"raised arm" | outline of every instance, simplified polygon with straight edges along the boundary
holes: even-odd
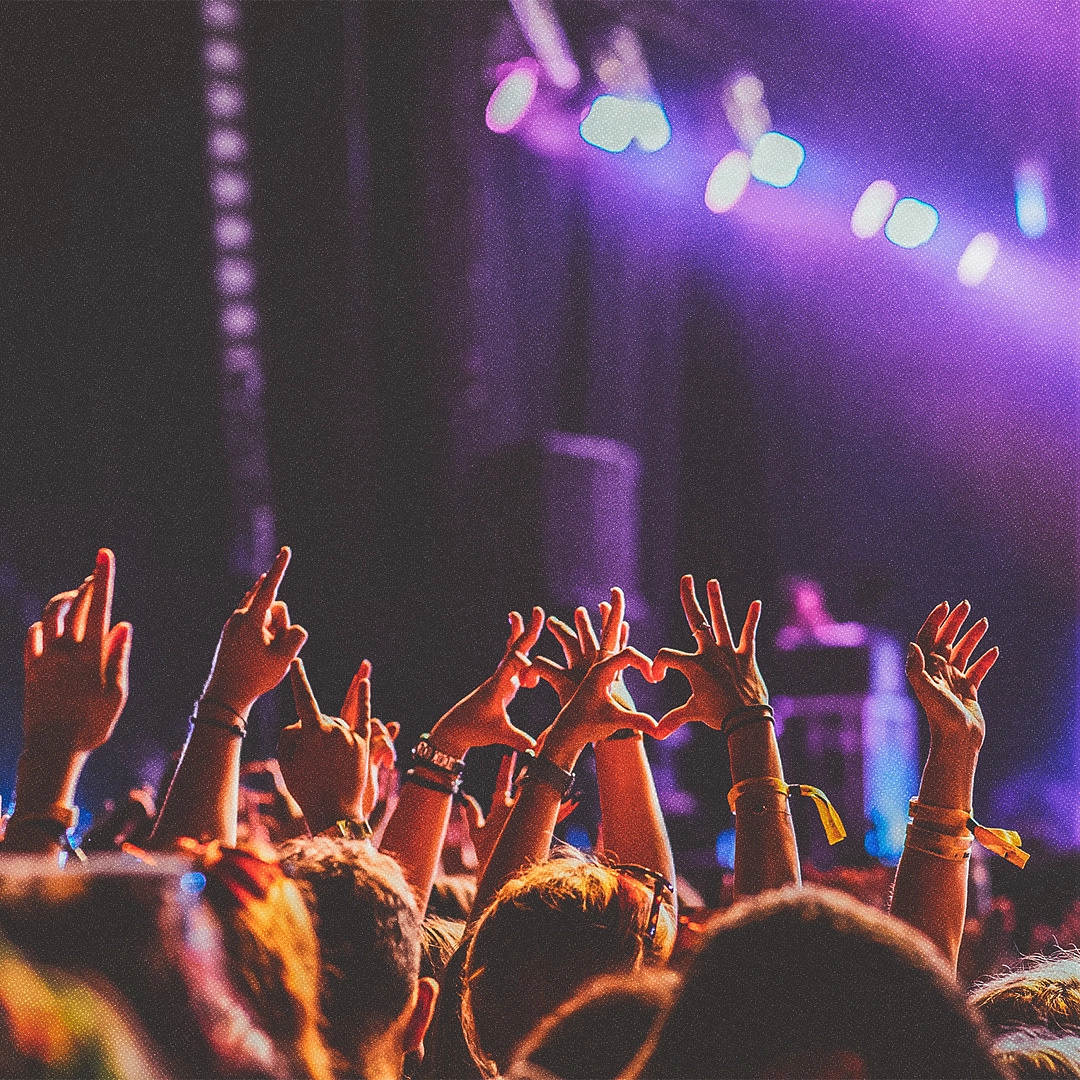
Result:
[[[287,606],[276,597],[291,555],[288,548],[282,548],[268,573],[261,576],[225,624],[212,663],[209,679],[197,704],[192,726],[153,834],[154,847],[166,846],[185,836],[204,842],[216,839],[234,846],[236,837],[241,744],[252,705],[261,696],[279,684],[308,636],[304,628],[290,623]]]
[[[673,667],[688,679],[692,692],[688,701],[664,716],[656,736],[662,739],[688,721],[698,721],[729,734],[727,741],[733,785],[747,784],[736,803],[735,896],[740,897],[800,882],[800,869],[794,831],[786,795],[770,788],[769,781],[785,781],[766,687],[756,662],[756,631],[761,611],[759,600],[750,605],[737,647],[732,638],[718,580],[711,579],[706,586],[712,622],[700,608],[691,574],[681,578],[680,594],[684,613],[699,646],[694,654],[662,649],[654,662],[654,675],[660,679]],[[764,780],[765,784],[749,784],[755,780]]]
[[[129,622],[110,626],[115,562],[112,551],[100,549],[93,574],[77,590],[57,595],[46,606],[42,619],[28,629],[24,652],[25,685],[23,717],[24,737],[17,775],[16,808],[8,824],[2,850],[6,853],[58,853],[66,831],[76,823],[75,792],[83,768],[91,752],[106,742],[114,730],[128,696],[128,668],[133,631]]]
[[[917,812],[896,873],[891,912],[934,940],[955,970],[965,920],[971,835],[966,822],[971,816],[974,775],[986,728],[977,697],[979,685],[1000,654],[996,647],[988,650],[969,666],[968,661],[987,629],[987,619],[980,619],[956,642],[957,634],[971,611],[966,600],[951,612],[946,602],[933,609],[907,653],[907,676],[918,700],[926,714],[930,731],[930,748],[917,799],[919,806],[964,812],[958,824],[930,820]]]
[[[415,758],[406,776],[393,814],[386,827],[379,850],[392,856],[401,866],[422,911],[426,909],[447,830],[453,795],[458,788],[465,757],[471,747],[505,745],[517,750],[531,749],[535,740],[512,724],[506,710],[521,684],[521,674],[532,665],[528,655],[542,631],[544,612],[534,607],[528,627],[517,612],[510,613],[511,630],[503,656],[493,675],[441,717],[423,741],[422,757]]]
[[[652,717],[623,705],[612,691],[622,672],[632,665],[651,681],[652,671],[649,659],[633,648],[618,649],[622,610],[603,627],[596,660],[543,737],[542,749],[526,770],[520,791],[480,881],[472,916],[476,918],[503,883],[530,865],[547,858],[563,795],[572,787],[574,768],[583,749],[591,742],[599,742],[625,727],[654,732],[657,723]]]
[[[655,871],[674,885],[674,860],[641,731],[629,726],[594,744],[601,813],[603,851],[613,862],[639,865]],[[567,664],[564,668],[541,656],[534,657],[535,670],[554,687],[564,707],[601,652],[587,609],[579,606],[574,615],[575,628],[552,617],[546,623],[562,647]],[[619,625],[617,649],[626,648],[630,625],[624,620],[625,599],[621,589],[613,588],[611,603],[601,603],[602,637],[609,625]],[[611,685],[611,697],[630,712],[638,711],[620,672]]]

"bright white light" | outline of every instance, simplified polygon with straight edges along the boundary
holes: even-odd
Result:
[[[1021,166],[1017,171],[1015,181],[1017,223],[1021,231],[1029,238],[1040,238],[1046,231],[1048,222],[1047,207],[1042,177],[1038,168],[1030,163]]]
[[[904,198],[897,203],[885,227],[885,235],[893,243],[901,247],[911,249],[922,245],[929,241],[936,230],[939,220],[939,215],[935,208],[928,204],[912,198]]]
[[[538,82],[536,72],[527,66],[521,66],[508,73],[499,83],[491,95],[486,110],[485,119],[487,127],[492,131],[498,133],[508,133],[522,118],[534,100]]]
[[[222,169],[211,176],[211,189],[214,200],[217,205],[225,207],[236,206],[246,201],[249,193],[249,186],[246,177],[240,173]]]
[[[580,72],[571,53],[562,27],[549,0],[510,0],[510,6],[523,33],[552,82],[561,89],[573,89],[580,82]]]
[[[640,148],[649,153],[657,151],[667,144],[671,137],[671,128],[662,106],[658,102],[643,100],[626,100],[610,95],[602,95],[595,99],[580,126],[580,134],[586,142],[612,153],[623,152],[635,138]]]
[[[634,108],[634,136],[640,148],[645,152],[652,153],[661,149],[670,141],[671,135],[670,124],[662,107],[657,101],[641,100],[628,103]]]
[[[723,213],[733,208],[742,196],[750,180],[750,158],[743,150],[733,150],[718,163],[710,175],[705,191],[705,204],[713,213]]]
[[[764,96],[764,86],[762,82],[756,75],[747,74],[738,78],[731,86],[731,97],[741,106],[748,106],[755,105],[762,101]]]
[[[754,148],[750,161],[751,173],[754,178],[769,185],[780,188],[786,187],[794,182],[805,159],[805,149],[795,140],[778,132],[772,131],[762,135]]]
[[[250,243],[252,230],[250,222],[244,217],[237,215],[226,215],[219,218],[215,223],[215,237],[219,246],[226,250],[237,250],[245,247]]]
[[[989,232],[982,232],[974,237],[967,246],[958,264],[957,275],[961,283],[970,287],[975,287],[981,284],[993,266],[999,250],[999,243],[995,235]]]
[[[219,128],[212,132],[209,139],[209,151],[212,158],[223,163],[233,163],[241,160],[246,156],[247,148],[245,137],[238,131],[231,128]]]
[[[745,149],[752,152],[762,136],[770,130],[771,118],[764,99],[764,83],[755,75],[745,72],[728,85],[724,93],[724,107],[729,123]]]
[[[892,211],[897,199],[897,191],[894,185],[887,180],[876,180],[870,184],[860,197],[853,212],[851,220],[851,229],[855,236],[861,239],[869,239],[882,230]]]

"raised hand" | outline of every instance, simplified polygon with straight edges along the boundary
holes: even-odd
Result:
[[[684,575],[680,584],[681,601],[689,625],[698,643],[698,649],[694,654],[668,649],[661,649],[653,663],[654,678],[658,681],[664,678],[668,669],[679,670],[690,683],[692,693],[688,701],[665,715],[660,721],[654,737],[665,738],[686,722],[699,721],[719,730],[726,715],[739,706],[768,703],[768,692],[756,662],[756,631],[761,611],[760,601],[751,602],[742,629],[739,644],[735,646],[728,623],[719,582],[715,579],[708,580],[707,589],[711,620],[706,617],[699,604],[692,575]]]
[[[566,668],[543,656],[532,657],[532,671],[526,673],[522,681],[525,686],[535,685],[538,679],[544,679],[556,690],[562,707],[566,705],[599,655],[600,646],[587,609],[582,606],[574,611],[575,629],[553,616],[548,618],[547,627],[560,643],[566,660]],[[622,705],[632,711],[635,707],[621,674],[612,688],[612,696]],[[629,623],[622,621],[619,628],[618,650],[626,647],[629,635]],[[600,608],[602,627],[607,626],[612,608],[612,603],[602,602]],[[621,597],[621,590],[612,589],[613,598],[617,591]]]
[[[369,768],[372,721],[370,706],[370,663],[365,659],[351,682],[339,718],[322,714],[307,678],[303,663],[298,657],[291,663],[291,681],[299,722],[285,728],[279,737],[278,760],[288,790],[300,805],[312,832],[317,833],[343,819],[365,820],[365,792],[370,781]]]
[[[106,742],[112,733],[128,697],[128,668],[133,627],[124,621],[111,628],[111,614],[115,560],[110,549],[99,550],[94,571],[77,590],[60,594],[48,602],[41,620],[30,627],[25,642],[24,751],[46,746],[51,754],[87,754]]]
[[[612,600],[606,611],[594,661],[546,734],[544,740],[544,756],[565,768],[572,769],[573,764],[564,764],[569,749],[574,763],[584,745],[605,739],[618,730],[629,727],[655,734],[657,722],[650,716],[624,704],[616,695],[625,668],[634,667],[650,682],[654,679],[652,661],[632,647],[619,647],[623,636],[624,598],[621,589],[612,589]]]
[[[376,805],[387,794],[385,781],[397,763],[395,743],[400,733],[400,725],[396,722],[384,723],[373,716],[370,721],[371,731],[369,743],[368,782],[365,788],[363,806],[363,814],[365,821]]]
[[[290,623],[287,606],[277,599],[277,592],[291,557],[290,548],[282,547],[269,572],[260,577],[225,624],[215,654],[210,675],[203,696],[242,716],[259,697],[276,687],[282,680],[307,638],[307,633],[301,626]]]
[[[980,684],[999,656],[997,647],[988,650],[969,666],[968,661],[988,628],[988,622],[984,617],[974,624],[956,641],[960,629],[970,613],[970,604],[965,600],[950,612],[949,603],[943,602],[932,611],[908,649],[906,670],[909,681],[927,716],[933,742],[957,742],[976,752],[981,748],[985,733],[985,724],[977,697]]]
[[[431,744],[440,750],[460,759],[473,746],[504,745],[516,750],[526,750],[535,746],[532,737],[512,724],[506,709],[522,684],[522,675],[533,666],[528,654],[535,645],[543,628],[544,612],[540,607],[534,607],[527,627],[519,613],[511,612],[509,617],[511,629],[504,654],[494,674],[444,715],[431,730]]]

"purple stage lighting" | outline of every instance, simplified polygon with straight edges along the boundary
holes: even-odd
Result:
[[[240,69],[242,61],[240,50],[230,42],[215,38],[207,41],[204,48],[204,62],[208,69],[219,74],[231,75],[237,73]]]
[[[499,82],[492,94],[486,108],[485,121],[488,128],[495,133],[506,133],[513,129],[526,113],[535,98],[538,82],[535,63],[521,62]]]
[[[211,177],[211,189],[214,201],[218,206],[229,207],[240,205],[247,200],[249,192],[249,185],[247,179],[242,173],[226,170],[221,170],[214,173]]]
[[[1016,214],[1018,226],[1024,235],[1033,239],[1041,237],[1046,231],[1048,223],[1047,206],[1043,180],[1040,169],[1032,163],[1025,163],[1017,169],[1015,179]]]
[[[981,284],[992,268],[996,260],[999,249],[999,243],[995,235],[989,232],[983,232],[976,235],[968,244],[959,262],[957,269],[958,280],[966,286],[975,287]]]
[[[226,250],[235,250],[244,248],[250,243],[252,230],[249,221],[244,217],[236,215],[227,215],[218,219],[215,223],[215,236],[218,246]]]
[[[232,0],[204,0],[201,11],[202,21],[206,27],[219,30],[235,29],[239,22],[239,6]]]
[[[900,247],[911,249],[927,243],[936,231],[939,220],[938,212],[933,206],[913,198],[904,198],[898,202],[885,226],[885,235],[891,242]]]
[[[236,297],[245,295],[251,291],[254,283],[254,271],[250,262],[246,259],[234,257],[224,257],[219,261],[216,272],[216,278],[219,290],[223,296]]]
[[[715,213],[723,213],[733,208],[742,196],[751,178],[749,157],[743,150],[732,150],[714,168],[707,183],[705,191],[705,203],[709,210]]]
[[[218,162],[230,164],[242,161],[246,155],[247,149],[246,139],[240,132],[232,128],[219,128],[211,132],[209,139],[209,152],[211,157]]]
[[[897,191],[894,185],[887,180],[876,180],[868,186],[856,204],[851,220],[851,228],[854,235],[861,239],[868,239],[878,234],[886,224],[897,200]]]
[[[756,179],[771,186],[781,188],[790,186],[797,177],[805,158],[804,148],[795,140],[778,132],[767,132],[757,141],[750,159],[751,175]]]
[[[221,330],[229,338],[243,338],[251,336],[256,329],[257,321],[255,310],[247,304],[228,304],[221,310]]]
[[[510,0],[510,6],[521,30],[553,84],[560,89],[569,90],[577,86],[580,80],[580,71],[570,51],[565,34],[556,14],[548,0]]]
[[[245,106],[244,95],[240,88],[233,84],[225,82],[214,81],[207,87],[206,96],[207,110],[210,115],[219,119],[234,119],[242,113]]]

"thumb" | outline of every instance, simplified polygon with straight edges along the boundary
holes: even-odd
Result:
[[[318,730],[320,723],[321,713],[315,697],[308,681],[302,660],[295,658],[290,665],[291,682],[296,710],[302,730],[310,726],[311,730]]]
[[[517,751],[523,751],[535,748],[535,740],[525,732],[517,728],[510,724],[505,732],[505,736],[501,741],[502,745],[508,746]]]

